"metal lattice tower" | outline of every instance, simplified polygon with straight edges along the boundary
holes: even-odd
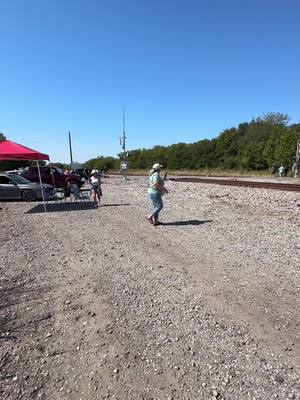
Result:
[[[125,111],[123,107],[123,129],[122,136],[120,138],[120,144],[122,148],[123,151],[122,158],[125,162],[127,160],[126,147],[126,141],[127,139],[125,131]]]

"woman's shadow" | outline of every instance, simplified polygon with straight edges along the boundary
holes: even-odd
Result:
[[[176,226],[197,225],[201,225],[203,224],[212,222],[212,220],[186,220],[184,221],[165,222],[161,222],[160,224],[164,226]]]

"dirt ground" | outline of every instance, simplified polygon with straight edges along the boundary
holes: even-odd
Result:
[[[115,176],[104,181],[102,207],[96,208],[89,202],[50,204],[46,215],[40,203],[0,202],[0,398],[7,399],[89,400],[94,399],[214,399],[238,400],[300,399],[300,228],[300,196],[296,193],[268,191],[261,189],[220,187],[216,185],[192,184],[168,182],[170,193],[164,198],[165,207],[161,214],[162,226],[153,227],[145,220],[150,208],[146,178],[132,177],[127,183]]]

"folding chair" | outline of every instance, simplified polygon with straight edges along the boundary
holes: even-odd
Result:
[[[83,193],[81,192],[76,184],[71,184],[71,201],[75,201],[73,202],[80,201],[89,201],[89,197],[87,193]]]

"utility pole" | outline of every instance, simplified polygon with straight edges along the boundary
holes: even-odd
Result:
[[[69,140],[69,144],[70,158],[71,164],[73,164],[73,159],[72,150],[71,135],[70,130],[68,133]],[[72,168],[72,165],[71,166]]]

